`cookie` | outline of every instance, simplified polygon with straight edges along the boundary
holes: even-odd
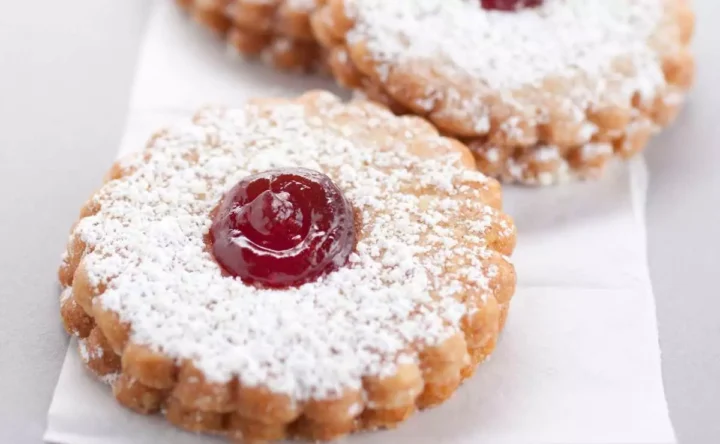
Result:
[[[311,17],[316,36],[329,53],[329,65],[338,82],[390,107],[397,113],[422,115],[439,128],[443,134],[463,140],[474,152],[481,170],[504,181],[538,185],[555,183],[573,177],[596,177],[611,158],[627,158],[641,151],[652,136],[674,119],[693,80],[694,62],[689,47],[694,25],[694,17],[687,0],[397,0],[327,0]]]
[[[314,39],[310,23],[310,14],[317,6],[317,0],[177,0],[180,6],[189,11],[191,16],[198,22],[226,38],[229,45],[243,55],[250,58],[259,58],[278,69],[307,72],[321,70],[324,66],[324,52]]]
[[[506,319],[516,280],[510,257],[516,237],[513,221],[502,212],[499,182],[478,172],[467,146],[439,135],[434,127],[417,116],[397,117],[380,105],[358,99],[346,104],[327,92],[310,92],[296,99],[258,100],[241,109],[205,109],[189,122],[157,132],[143,152],[120,161],[108,172],[106,182],[85,205],[73,230],[58,274],[63,290],[61,312],[67,331],[80,339],[80,352],[89,370],[110,384],[119,403],[142,414],[161,412],[172,423],[187,430],[223,434],[232,439],[275,440],[291,437],[326,440],[362,430],[394,427],[419,410],[444,402],[493,350]]]

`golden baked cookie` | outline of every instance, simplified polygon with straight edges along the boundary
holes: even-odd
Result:
[[[227,39],[229,45],[245,56],[253,58],[257,57],[277,68],[285,70],[314,71],[324,67],[324,52],[314,39],[310,23],[310,14],[317,6],[318,0],[175,0],[188,11],[194,19]]]
[[[110,384],[119,403],[143,414],[162,412],[171,423],[191,431],[219,433],[238,440],[279,440],[290,436],[324,441],[361,430],[393,427],[420,409],[443,403],[492,351],[505,321],[517,279],[508,258],[515,246],[515,224],[502,212],[499,182],[476,171],[471,153],[460,142],[440,136],[431,125],[419,117],[397,117],[380,105],[360,100],[346,103],[326,92],[310,92],[296,99],[257,100],[239,110],[207,109],[197,114],[190,122],[157,132],[143,152],[119,161],[108,174],[106,182],[81,209],[59,271],[62,293],[61,313],[68,332],[79,338],[81,356],[90,370]]]
[[[689,47],[695,20],[687,0],[324,0],[311,18],[317,38],[329,52],[329,66],[340,84],[360,91],[401,114],[416,114],[427,118],[445,134],[460,139],[474,151],[481,171],[504,180],[532,184],[551,184],[574,176],[589,177],[598,175],[611,158],[632,156],[644,148],[651,136],[673,120],[693,79],[694,63]]]

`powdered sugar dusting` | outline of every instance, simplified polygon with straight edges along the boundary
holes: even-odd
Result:
[[[131,340],[159,349],[176,358],[192,359],[210,380],[223,382],[236,375],[246,385],[262,385],[298,399],[330,397],[346,388],[359,388],[363,375],[392,375],[399,360],[417,360],[416,346],[436,344],[459,331],[459,320],[476,304],[473,299],[489,297],[486,259],[492,255],[485,240],[489,229],[497,230],[500,236],[513,236],[513,227],[498,224],[498,212],[480,201],[480,193],[487,189],[487,177],[459,166],[459,154],[424,159],[409,153],[416,141],[440,150],[449,142],[411,125],[411,120],[392,117],[387,111],[367,106],[341,105],[330,95],[320,95],[309,108],[293,103],[249,107],[241,110],[206,110],[193,123],[173,127],[156,138],[145,160],[134,160],[132,175],[107,183],[96,196],[102,211],[81,221],[76,230],[92,249],[83,259],[92,284],[108,284],[100,301],[131,325]],[[303,167],[322,171],[331,177],[362,215],[363,225],[356,250],[347,266],[315,282],[284,290],[260,289],[223,275],[206,248],[204,238],[211,224],[209,214],[227,190],[247,175],[279,167]]]
[[[72,289],[73,288],[69,287],[62,290],[60,297],[60,303],[61,305],[65,303],[66,301],[72,297]]]
[[[380,81],[386,81],[389,73],[399,69],[421,74],[414,67],[428,64],[428,87],[423,101],[440,93],[450,105],[435,112],[470,118],[485,125],[489,111],[484,96],[497,95],[507,104],[530,109],[529,115],[542,118],[547,106],[566,108],[565,114],[583,116],[590,105],[604,103],[630,104],[634,93],[651,100],[665,84],[659,56],[648,42],[662,21],[665,0],[545,0],[542,6],[510,13],[484,10],[478,0],[347,0],[347,13],[355,20],[355,26],[347,35],[348,44],[365,43],[373,58]],[[555,79],[552,87],[547,84],[549,78]]]
[[[87,339],[78,339],[78,348],[83,362],[87,363],[93,360],[97,359],[101,359],[104,355],[104,350],[98,346],[94,347],[89,347]]]
[[[103,383],[107,385],[111,385],[112,386],[116,382],[119,377],[119,373],[111,373],[101,376],[97,378]]]
[[[82,359],[84,363],[88,363],[90,359],[90,355],[87,347],[87,343],[85,339],[82,339],[78,340],[78,348],[81,358]]]
[[[291,9],[299,11],[308,12],[308,13],[314,10],[317,6],[318,0],[285,0],[286,3]]]

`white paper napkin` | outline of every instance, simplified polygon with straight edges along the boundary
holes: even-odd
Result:
[[[601,181],[547,189],[506,189],[506,209],[515,217],[520,234],[515,260],[520,281],[507,326],[495,355],[445,405],[416,415],[399,429],[350,437],[351,444],[380,443],[447,444],[560,443],[674,443],[663,390],[654,303],[646,261],[644,210],[647,178],[644,164],[640,159],[614,169]],[[311,88],[334,88],[328,79],[287,75],[230,58],[219,43],[189,24],[169,1],[159,1],[156,6],[142,50],[122,152],[141,148],[153,130],[208,104],[241,105],[248,97],[297,94]],[[202,437],[178,431],[161,418],[136,415],[115,404],[109,389],[85,372],[73,344],[68,351],[49,412],[46,441],[71,444],[189,443],[216,442],[216,438]]]

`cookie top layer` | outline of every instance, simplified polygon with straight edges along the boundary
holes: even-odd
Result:
[[[81,220],[74,231],[88,246],[83,262],[92,285],[103,291],[98,301],[130,325],[131,342],[147,345],[179,360],[190,360],[210,381],[223,382],[237,376],[244,385],[256,385],[300,399],[328,397],[362,385],[362,377],[392,375],[400,363],[417,361],[419,352],[460,332],[460,321],[485,298],[493,297],[488,282],[498,270],[487,259],[512,252],[515,231],[511,221],[499,211],[498,183],[465,166],[473,160],[463,145],[439,136],[423,119],[393,116],[381,107],[362,101],[344,104],[328,93],[310,93],[295,101],[280,100],[260,101],[238,110],[209,109],[198,114],[192,122],[157,133],[144,153],[123,161],[123,176],[104,185],[93,198],[100,211]],[[318,170],[330,176],[361,215],[357,247],[347,266],[300,287],[278,290],[259,288],[223,274],[206,246],[212,211],[225,193],[248,174],[289,166]]]
[[[346,36],[351,55],[361,70],[386,86],[394,97],[408,97],[409,104],[416,112],[434,113],[438,120],[468,120],[460,135],[480,135],[488,132],[498,111],[489,110],[498,102],[521,111],[521,119],[549,119],[551,113],[563,112],[569,119],[575,112],[578,120],[583,120],[588,106],[628,105],[635,95],[650,100],[665,83],[659,53],[671,46],[680,44],[679,29],[668,27],[659,32],[666,18],[664,9],[672,0],[545,0],[542,6],[507,12],[482,9],[480,0],[345,0],[345,13],[353,23]],[[504,120],[506,125],[512,126],[512,120]]]

